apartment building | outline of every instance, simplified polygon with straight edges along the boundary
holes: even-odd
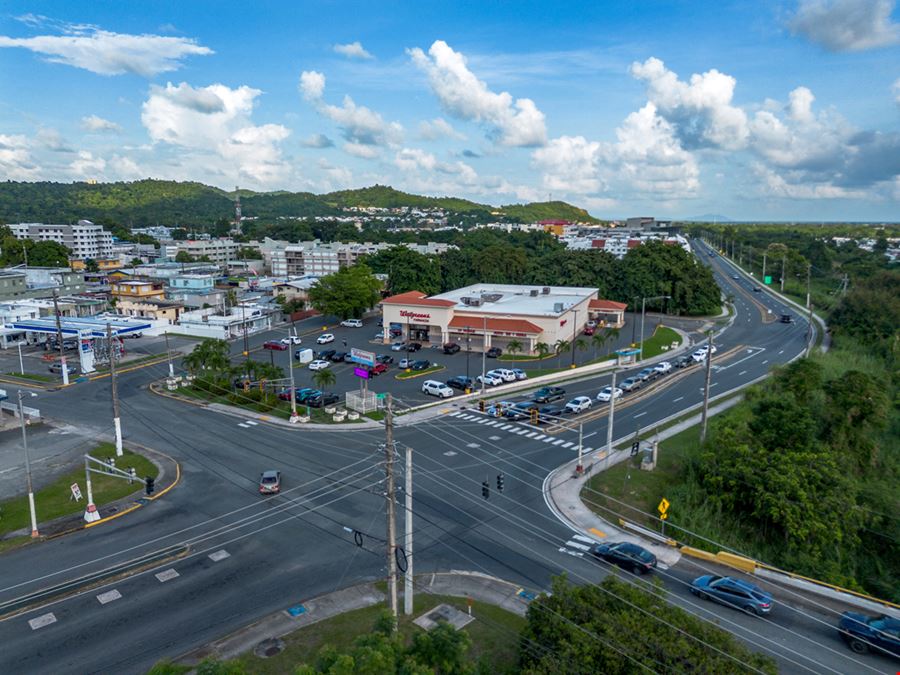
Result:
[[[203,240],[187,240],[165,245],[164,250],[166,258],[173,259],[182,251],[198,259],[207,256],[213,263],[224,264],[236,259],[238,251],[241,245],[230,238],[211,238]]]
[[[370,255],[399,246],[404,246],[423,255],[438,255],[456,247],[450,244],[431,242],[424,244],[399,244],[363,242],[348,243],[336,242],[326,244],[316,241],[287,245],[284,250],[284,275],[279,275],[274,268],[275,259],[273,255],[273,276],[322,276],[336,272],[342,268],[356,264],[361,256]]]
[[[96,225],[87,220],[79,220],[76,225],[59,224],[21,223],[8,225],[17,239],[29,239],[36,242],[45,241],[54,241],[64,245],[71,250],[71,258],[76,260],[97,259],[109,259],[113,257],[113,239],[112,234],[104,230],[101,225]]]
[[[83,273],[75,272],[68,268],[36,267],[15,267],[0,271],[0,301],[24,299],[51,298],[55,291],[58,296],[71,295],[77,295],[85,292],[85,279]]]

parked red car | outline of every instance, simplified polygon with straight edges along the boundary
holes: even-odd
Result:
[[[282,351],[288,350],[288,345],[283,344],[279,341],[275,340],[271,340],[264,343],[263,346],[264,349]]]
[[[383,363],[376,363],[375,365],[369,368],[369,372],[373,375],[378,375],[388,371],[388,366]]]
[[[586,326],[583,331],[583,334],[587,336],[591,336],[595,334],[595,328],[590,326]]]

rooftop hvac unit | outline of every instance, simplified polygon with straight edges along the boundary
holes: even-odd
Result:
[[[534,289],[530,290],[530,296],[532,297],[536,297],[539,295],[540,291],[537,289]]]
[[[464,296],[460,298],[460,302],[464,305],[470,306],[471,305],[474,298],[468,296]]]
[[[469,298],[469,306],[478,307],[482,305],[482,301],[481,298]]]
[[[500,293],[482,293],[481,298],[482,302],[497,302],[504,296]]]
[[[542,292],[545,295],[549,294],[551,290],[551,288],[549,287],[543,287]]]
[[[559,303],[554,303],[554,312],[558,314],[563,312],[564,307],[564,303],[558,302]]]

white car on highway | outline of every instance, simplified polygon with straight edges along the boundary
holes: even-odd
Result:
[[[662,361],[654,366],[654,368],[658,373],[663,374],[668,374],[672,369],[672,364],[667,361]]]
[[[586,396],[578,396],[566,403],[564,409],[566,413],[577,414],[590,409],[592,404],[590,397]]]
[[[596,398],[600,402],[609,402],[613,394],[616,400],[623,396],[623,390],[616,386],[614,394],[611,386],[607,386],[599,392]]]
[[[308,367],[311,370],[316,371],[325,369],[330,367],[330,362],[322,359],[318,359],[311,362]]]
[[[321,335],[316,340],[317,344],[326,344],[335,341],[335,336],[329,333],[325,333]]]
[[[493,369],[487,373],[499,377],[505,382],[512,382],[518,380],[516,375],[512,370],[502,369]]]
[[[363,322],[359,319],[348,319],[340,322],[341,327],[348,327],[359,328],[363,327]]]
[[[484,383],[491,386],[496,386],[504,383],[503,379],[497,375],[493,375],[489,372],[484,375],[478,375],[476,379],[477,383]]]
[[[280,343],[287,346],[294,345],[298,345],[302,344],[302,340],[299,336],[293,335],[285,338],[281,338]]]
[[[705,360],[708,352],[710,352],[709,345],[704,345],[697,349],[691,355],[695,362],[701,362]],[[712,349],[712,353],[715,354],[717,349],[713,344]]]

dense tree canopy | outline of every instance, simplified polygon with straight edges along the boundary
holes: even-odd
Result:
[[[381,283],[367,266],[360,264],[343,268],[337,272],[323,277],[309,290],[309,299],[312,306],[323,314],[336,316],[341,319],[358,318],[368,309],[373,308],[380,298]]]
[[[0,226],[0,267],[21,265],[26,263],[30,266],[63,267],[69,267],[70,249],[59,243],[52,241],[44,241],[36,242],[29,239],[18,240],[8,227]]]

